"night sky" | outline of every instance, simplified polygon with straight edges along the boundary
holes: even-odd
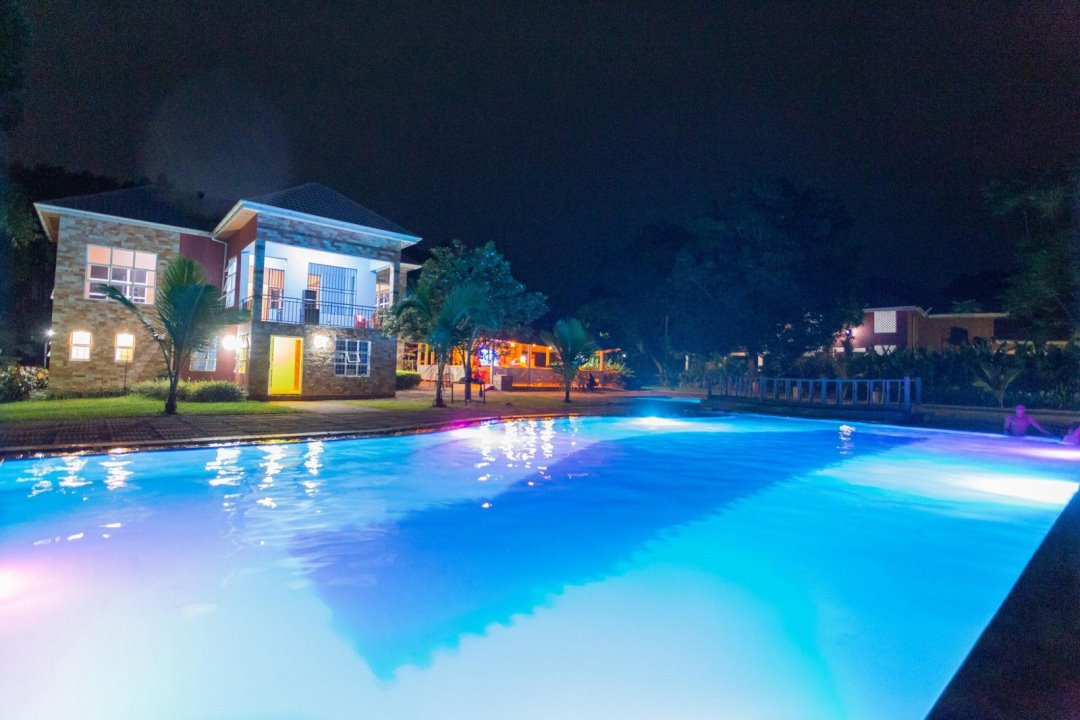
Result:
[[[777,174],[836,193],[853,216],[853,232],[864,246],[863,275],[881,275],[928,287],[943,286],[957,274],[996,268],[1005,254],[991,242],[981,192],[988,182],[1021,177],[1068,160],[1080,146],[1080,4],[1072,2],[965,3],[850,2],[648,3],[343,3],[118,2],[30,2],[34,34],[24,122],[14,135],[14,158],[126,178],[164,174],[178,186],[235,198],[314,180],[334,187],[433,242],[494,240],[531,288],[555,292],[557,305],[570,306],[581,299],[572,281],[550,289],[544,275],[584,280],[603,255],[630,247],[644,224],[692,217],[726,186]]]

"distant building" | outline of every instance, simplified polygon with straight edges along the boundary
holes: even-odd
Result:
[[[192,379],[226,379],[243,385],[254,398],[386,397],[394,394],[397,340],[377,332],[377,309],[391,305],[402,290],[409,265],[401,262],[401,251],[421,238],[325,186],[311,183],[261,196],[227,201],[150,186],[35,203],[39,218],[50,240],[57,243],[49,387],[62,391],[95,391],[119,389],[123,383],[155,378],[165,369],[160,352],[131,313],[105,296],[98,287],[104,282],[119,287],[131,301],[151,312],[161,275],[173,257],[188,257],[200,263],[210,283],[220,287],[225,305],[250,311],[251,321],[226,329],[212,346],[192,356],[182,375]]]
[[[1014,334],[1006,313],[948,313],[932,314],[916,305],[864,309],[862,323],[849,329],[851,344],[855,352],[877,351],[884,352],[902,349],[916,349],[940,351],[945,348],[983,340],[1012,338]],[[834,351],[842,351],[843,337],[834,345]]]

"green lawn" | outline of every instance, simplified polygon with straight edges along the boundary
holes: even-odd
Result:
[[[379,398],[377,399],[353,400],[340,401],[345,404],[382,410],[399,411],[418,411],[428,409],[432,407],[432,401],[424,398]]]
[[[31,420],[56,420],[148,416],[163,415],[164,401],[132,394],[120,397],[53,400],[31,400],[0,404],[0,422]],[[214,402],[208,403],[180,402],[178,408],[179,415],[260,414],[268,413],[275,414],[298,412],[294,409],[257,401],[241,401],[237,402]]]
[[[575,406],[587,405],[604,401],[605,395],[573,392],[573,405],[565,405],[561,392],[502,392],[494,391],[488,393],[486,406],[494,410],[505,411],[510,407],[533,411],[565,412],[573,410]],[[405,397],[341,401],[346,404],[388,411],[417,412],[431,409],[433,396],[425,397]],[[464,409],[463,395],[459,388],[455,388],[454,401],[451,405],[449,391],[444,392],[444,400],[449,408]],[[479,401],[477,394],[474,390],[474,400],[468,407],[478,411],[484,408],[485,404]]]

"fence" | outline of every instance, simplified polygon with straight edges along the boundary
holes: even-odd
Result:
[[[724,377],[721,382],[712,386],[711,395],[721,397],[752,399],[763,402],[824,406],[859,407],[898,409],[910,412],[913,405],[921,404],[921,378],[879,379],[842,379],[754,377]]]

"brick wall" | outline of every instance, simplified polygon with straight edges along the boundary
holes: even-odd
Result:
[[[255,322],[252,329],[250,370],[248,380],[248,389],[250,397],[264,399],[268,397],[271,336],[303,338],[301,396],[272,396],[281,398],[308,399],[387,397],[394,396],[396,385],[396,340],[369,329],[347,329],[305,326],[291,324]],[[371,342],[370,377],[347,377],[334,375],[335,342],[339,338],[352,338]],[[327,338],[324,347],[318,350],[318,335]]]
[[[354,256],[358,256],[387,261],[397,264],[400,260],[400,247],[398,242],[359,232],[267,215],[258,215],[257,234],[260,240],[279,243]]]
[[[135,339],[134,357],[127,370],[128,383],[156,377],[165,367],[159,350],[133,315],[115,301],[86,299],[87,245],[91,244],[156,253],[158,279],[170,260],[179,255],[179,233],[130,224],[61,215],[58,235],[52,325],[54,331],[50,362],[50,388],[55,391],[96,391],[122,388],[125,365],[115,362],[115,339],[117,333],[131,333]],[[93,334],[90,361],[70,360],[70,340],[72,331],[85,331]],[[153,306],[142,306],[151,311]]]

